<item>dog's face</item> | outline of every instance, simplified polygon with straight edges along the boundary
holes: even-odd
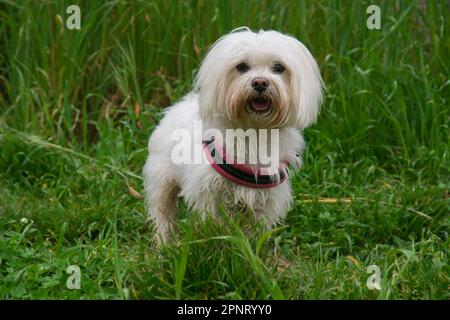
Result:
[[[196,80],[196,88],[199,94],[200,113],[203,120],[212,121],[216,118],[226,119],[241,127],[248,128],[279,128],[288,126],[303,129],[315,121],[318,113],[322,98],[322,81],[318,67],[314,59],[304,45],[294,38],[274,31],[261,31],[257,33],[247,30],[231,33],[219,39],[210,50],[203,62]]]

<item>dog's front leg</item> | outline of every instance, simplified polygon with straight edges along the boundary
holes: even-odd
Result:
[[[147,193],[147,203],[149,218],[154,223],[157,232],[155,238],[158,244],[167,243],[171,232],[175,229],[178,216],[177,199],[179,188],[177,184],[173,181],[166,181],[168,180],[157,183],[151,183],[146,191]]]

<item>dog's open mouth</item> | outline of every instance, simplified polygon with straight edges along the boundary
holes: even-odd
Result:
[[[269,111],[270,109],[270,101],[267,99],[263,97],[258,97],[251,99],[249,102],[249,106],[251,110],[256,112],[259,113],[265,113]]]

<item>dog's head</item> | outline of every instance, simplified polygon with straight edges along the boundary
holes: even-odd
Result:
[[[293,127],[302,129],[315,122],[322,99],[322,92],[323,84],[318,66],[307,48],[298,40],[290,36],[274,31],[260,31],[256,33],[251,31],[247,28],[241,28],[220,38],[209,51],[202,64],[196,80],[195,87],[199,95],[199,103],[202,120],[213,121],[216,117],[229,120],[242,127],[270,128]]]

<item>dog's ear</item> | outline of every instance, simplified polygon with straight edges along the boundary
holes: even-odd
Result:
[[[220,108],[219,104],[224,99],[222,96],[223,80],[220,76],[218,68],[214,68],[212,60],[213,58],[207,56],[204,60],[197,75],[194,87],[194,90],[198,95],[199,113],[202,121],[211,122],[214,118],[220,114],[221,109],[226,109],[224,108]]]
[[[315,122],[319,113],[323,98],[323,91],[324,87],[319,68],[315,60],[309,51],[300,41],[295,38],[290,36],[286,36],[289,47],[288,57],[289,63],[292,69],[291,84],[292,96],[296,118],[295,121],[295,126],[300,129],[304,129]]]
[[[231,50],[227,40],[233,35],[227,34],[218,39],[210,48],[201,65],[195,80],[194,91],[198,93],[199,110],[200,116],[203,121],[211,121],[214,117],[219,116],[219,117],[226,116],[226,108],[224,104],[225,96],[224,98],[226,82],[225,76],[230,62],[230,56],[234,54]]]

